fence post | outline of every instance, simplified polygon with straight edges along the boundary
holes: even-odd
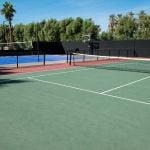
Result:
[[[46,53],[44,49],[44,67],[46,63]]]
[[[71,64],[72,58],[72,53],[70,53],[70,61],[69,63],[71,66],[72,62]]]
[[[18,58],[19,60],[18,56],[19,58],[18,54],[19,56],[18,52],[19,53],[17,49],[17,69],[19,66],[19,61]]]
[[[67,64],[68,62],[68,49],[67,51]]]

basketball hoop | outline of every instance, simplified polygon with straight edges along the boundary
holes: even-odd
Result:
[[[89,34],[85,35],[83,35],[82,38],[82,42],[85,43],[90,42],[91,38]]]

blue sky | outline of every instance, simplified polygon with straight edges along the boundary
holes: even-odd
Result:
[[[121,14],[119,13],[125,14],[130,11],[134,11],[132,12],[137,13],[141,10],[145,10],[145,12],[149,14],[150,12],[150,0],[9,0],[13,5],[17,12],[14,17],[13,24],[20,23],[25,23],[36,22],[40,21],[44,19],[55,18],[58,20],[61,20],[65,18],[71,17],[75,18],[76,17],[81,17],[85,19],[88,18],[92,18],[95,23],[99,25],[100,25],[102,30],[107,30],[107,27],[109,15],[114,14]],[[7,0],[1,0],[0,3],[0,8],[2,8],[2,4]],[[1,22],[5,19],[0,16],[0,22]]]

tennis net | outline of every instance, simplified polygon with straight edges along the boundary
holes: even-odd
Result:
[[[92,55],[76,53],[72,53],[70,56],[70,64],[75,66],[92,67],[99,69],[115,70],[122,71],[136,72],[145,73],[150,73],[150,58],[144,58],[126,57],[122,57],[110,56],[106,56]]]

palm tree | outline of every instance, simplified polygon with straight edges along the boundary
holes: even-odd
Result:
[[[108,27],[109,33],[113,33],[114,31],[115,26],[116,24],[116,20],[115,15],[110,15],[109,18],[109,23]]]
[[[133,18],[134,14],[133,12],[128,12],[128,16],[131,20]]]
[[[12,42],[12,22],[14,15],[14,14],[16,11],[13,7],[13,5],[9,2],[6,1],[3,5],[3,8],[0,10],[2,15],[4,15],[5,19],[8,21],[9,25],[9,35],[10,41],[8,42]]]

